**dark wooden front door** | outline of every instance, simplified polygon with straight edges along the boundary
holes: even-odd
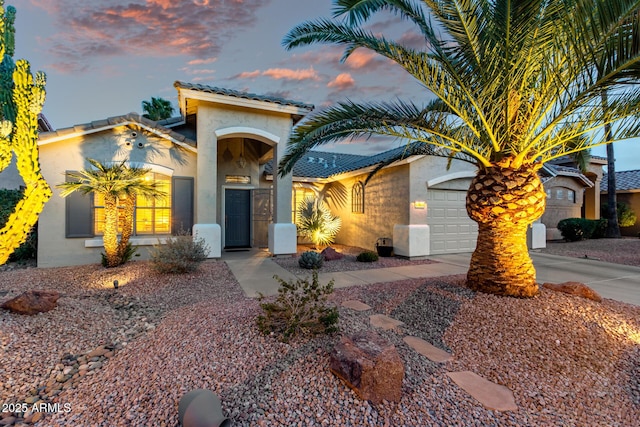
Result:
[[[251,217],[250,212],[251,190],[225,189],[225,248],[251,247],[251,230],[250,223]]]

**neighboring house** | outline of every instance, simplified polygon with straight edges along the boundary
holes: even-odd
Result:
[[[154,122],[134,113],[40,134],[39,147],[43,175],[55,193],[43,210],[39,222],[38,266],[42,267],[94,263],[100,259],[104,213],[98,196],[75,194],[63,199],[55,185],[65,180],[65,172],[88,168],[87,157],[103,162],[128,160],[130,164],[151,169],[148,179],[154,179],[170,196],[157,201],[141,199],[137,201],[134,235],[131,240],[133,245],[148,247],[183,229],[203,237],[211,248],[210,257],[219,257],[222,249],[267,246],[273,254],[292,254],[296,252],[296,228],[291,222],[291,176],[268,182],[262,178],[261,167],[271,159],[280,160],[293,125],[312,110],[313,106],[297,102],[176,81],[181,118]],[[140,251],[144,257],[148,251]]]
[[[616,191],[617,201],[626,203],[640,218],[640,170],[633,170],[629,171],[615,171],[616,185]],[[620,228],[621,235],[638,237],[640,232],[640,223],[636,222],[635,226]],[[608,187],[607,176],[605,174],[600,185],[601,196],[601,200],[604,205],[607,201]]]
[[[18,189],[24,186],[24,182],[17,169],[15,156],[12,156],[11,162],[7,168],[0,172],[0,189]],[[52,131],[54,129],[43,114],[38,114],[38,130],[40,133]]]
[[[477,236],[477,224],[469,218],[466,209],[466,192],[476,172],[475,165],[455,159],[448,167],[448,158],[429,155],[410,155],[383,168],[366,184],[367,178],[376,165],[407,151],[405,146],[372,156],[363,156],[330,152],[310,151],[297,162],[293,169],[294,193],[294,205],[308,195],[328,194],[328,207],[342,219],[342,227],[336,238],[337,243],[373,249],[379,238],[392,238],[395,254],[410,257],[419,257],[437,254],[468,252],[475,248]],[[529,238],[530,247],[543,247],[547,239],[561,238],[556,226],[560,219],[581,216],[585,204],[594,202],[585,195],[595,184],[574,167],[547,163],[540,172],[548,197],[547,209],[539,222],[532,227]],[[594,176],[602,176],[599,158],[591,166]],[[273,164],[268,164],[265,170],[268,180],[273,178]],[[587,210],[599,213],[591,204]]]

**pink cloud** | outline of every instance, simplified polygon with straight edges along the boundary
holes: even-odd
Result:
[[[254,70],[256,71],[248,72],[243,72],[236,76],[238,78],[253,78],[257,77],[261,75],[261,72],[258,70]]]
[[[192,60],[187,62],[188,65],[202,65],[211,63],[217,61],[217,58],[215,57],[210,57],[212,58],[196,59]]]
[[[278,80],[298,81],[309,80],[316,81],[320,79],[317,73],[313,68],[303,69],[296,69],[296,70],[285,68],[272,68],[262,71],[258,70],[240,73],[232,77],[231,79],[253,79],[260,76],[263,76]]]
[[[341,73],[333,80],[327,84],[327,87],[336,89],[342,91],[351,88],[355,86],[355,81],[349,73]]]
[[[365,68],[374,64],[374,62],[380,60],[381,56],[374,52],[362,49],[357,49],[346,59],[345,63],[349,68],[356,69],[360,69]]]
[[[35,5],[44,9],[51,15],[60,31],[46,41],[47,48],[59,62],[53,66],[60,70],[70,71],[89,68],[97,57],[132,54],[149,57],[160,57],[184,55],[193,57],[197,64],[207,63],[217,56],[226,42],[239,29],[252,25],[256,20],[256,12],[267,4],[270,0],[144,0],[112,0],[108,2],[81,0],[58,0],[54,1],[33,0]]]
[[[298,81],[305,80],[319,80],[318,74],[313,68],[305,69],[301,69],[295,70],[284,68],[274,68],[263,71],[262,75],[270,77],[275,79],[294,80]]]

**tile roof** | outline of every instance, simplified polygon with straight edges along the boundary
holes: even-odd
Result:
[[[343,173],[355,171],[379,164],[396,157],[407,158],[412,155],[408,150],[406,145],[373,155],[362,155],[317,151],[310,151],[298,160],[293,167],[293,176],[299,178],[326,178]],[[273,174],[273,160],[264,166],[266,174]],[[406,156],[402,155],[406,152]]]
[[[208,93],[246,99],[274,103],[287,106],[292,106],[308,110],[310,111],[314,109],[314,105],[286,99],[282,98],[256,94],[244,92],[204,85],[178,81],[174,81],[174,87],[179,88],[200,91]]]
[[[628,171],[615,171],[616,187],[616,191],[623,191],[640,190],[640,170],[632,170]],[[600,184],[600,192],[607,192],[608,190],[607,174],[604,175]]]
[[[557,176],[563,176],[572,177],[582,181],[586,186],[590,187],[594,186],[593,182],[582,173],[579,169],[572,167],[562,166],[548,162],[544,164],[543,168],[538,171],[543,183],[545,183],[551,179]]]
[[[119,125],[133,122],[144,126],[159,134],[165,135],[178,142],[189,146],[196,147],[196,142],[179,133],[172,130],[155,121],[148,119],[137,113],[133,112],[125,115],[116,116],[101,120],[94,121],[65,128],[60,128],[54,131],[39,133],[39,141],[45,143],[49,140],[61,138],[68,136],[70,137],[75,134],[85,134],[97,132],[103,129],[113,127]],[[166,119],[164,123],[173,123],[172,119]]]

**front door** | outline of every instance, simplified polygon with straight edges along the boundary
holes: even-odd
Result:
[[[238,189],[225,189],[225,247],[230,248],[251,247],[250,209],[251,191]]]

